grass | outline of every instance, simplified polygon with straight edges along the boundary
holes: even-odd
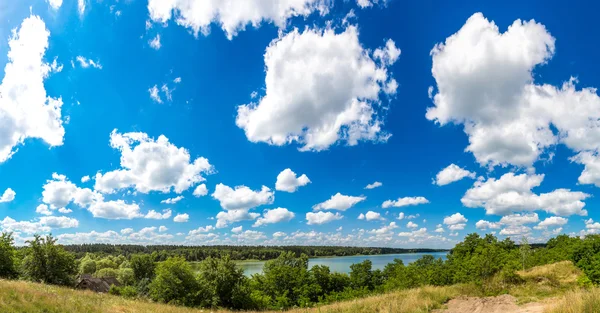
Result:
[[[7,313],[67,313],[71,312],[84,313],[198,313],[202,312],[225,313],[232,312],[226,310],[192,309],[154,303],[147,300],[129,300],[121,297],[20,281],[8,281],[0,280],[0,312]],[[450,299],[460,296],[479,296],[483,294],[482,289],[472,284],[441,287],[427,287],[405,290],[306,309],[291,309],[287,313],[425,313],[441,307]],[[508,293],[518,298],[521,303],[541,300],[550,297],[565,296],[560,300],[564,303],[563,309],[547,313],[588,312],[600,312],[600,292],[597,288],[590,291],[581,290],[566,293],[568,289],[578,288],[576,281],[581,272],[569,262],[562,262],[537,268],[518,273],[525,282],[502,289],[502,293]],[[577,303],[583,308],[589,305],[590,310],[567,310],[572,303]]]
[[[545,311],[545,313],[595,313],[600,312],[600,288],[592,288],[589,290],[580,290],[568,292],[563,296],[552,306]]]

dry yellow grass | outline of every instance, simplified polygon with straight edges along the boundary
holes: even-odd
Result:
[[[128,300],[120,297],[86,291],[82,291],[21,281],[8,281],[0,280],[0,312],[13,313],[64,313],[68,312],[87,313],[193,313],[206,312],[223,313],[232,312],[227,310],[194,309],[158,304],[143,300]],[[402,291],[307,309],[294,309],[287,312],[292,313],[376,313],[415,313],[428,312],[432,309],[439,307],[450,299],[468,291],[465,286],[449,286],[447,287],[426,287]]]
[[[580,290],[568,292],[557,300],[556,303],[546,310],[545,313],[596,313],[600,312],[600,288],[593,288],[589,290]]]
[[[132,313],[232,313],[226,310],[193,309],[153,303],[147,300],[132,300],[110,295],[19,281],[10,281],[0,280],[0,312],[5,313]],[[440,307],[449,300],[458,296],[480,296],[482,291],[471,285],[455,285],[444,287],[425,287],[401,291],[306,309],[291,309],[287,313],[424,313]],[[526,280],[525,284],[509,288],[508,293],[518,298],[521,303],[534,301],[563,294],[567,290],[576,287],[576,280],[581,272],[569,262],[559,263],[535,268],[519,274]],[[574,293],[566,296],[565,303],[581,298],[581,302],[600,301],[600,292],[596,290],[588,293]],[[587,312],[600,312],[600,310],[592,311],[563,311],[552,311],[552,313]]]

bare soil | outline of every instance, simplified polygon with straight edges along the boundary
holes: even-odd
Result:
[[[480,298],[476,297],[461,297],[450,300],[446,305],[446,308],[433,311],[435,313],[543,313],[545,309],[549,306],[549,302],[538,302],[521,305],[516,305],[516,298],[510,295],[500,295],[502,296]]]

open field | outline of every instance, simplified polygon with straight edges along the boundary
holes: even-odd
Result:
[[[539,267],[518,274],[525,281],[516,285],[507,285],[500,281],[494,280],[484,287],[472,285],[457,285],[442,287],[425,287],[400,291],[322,306],[317,308],[295,309],[289,310],[290,313],[352,313],[358,312],[403,313],[418,313],[431,312],[435,309],[442,309],[435,312],[452,312],[445,309],[452,309],[452,302],[447,302],[452,299],[470,297],[478,297],[497,294],[510,294],[521,307],[534,306],[540,308],[539,312],[558,313],[599,312],[600,298],[600,291],[593,289],[589,291],[579,290],[576,281],[581,272],[568,261]],[[90,313],[194,313],[204,312],[223,313],[232,312],[225,310],[193,309],[153,303],[146,300],[130,300],[120,297],[20,281],[10,281],[0,280],[0,312],[53,313],[73,312]],[[596,304],[588,309],[570,311],[573,302],[583,308],[591,302]]]

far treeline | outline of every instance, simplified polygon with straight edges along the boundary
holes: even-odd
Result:
[[[450,251],[446,260],[427,255],[410,264],[404,264],[399,258],[387,265],[383,270],[373,269],[370,259],[353,265],[349,274],[333,272],[326,266],[308,266],[309,256],[305,254],[298,255],[293,251],[282,251],[277,258],[265,262],[263,273],[247,277],[229,255],[218,257],[209,257],[199,262],[190,263],[182,256],[167,257],[164,261],[157,259],[161,252],[139,253],[127,255],[110,255],[106,253],[87,253],[79,260],[75,254],[58,245],[53,237],[36,236],[23,248],[15,249],[12,234],[5,233],[0,236],[0,278],[18,279],[73,287],[78,275],[89,274],[98,277],[116,277],[122,286],[112,286],[110,293],[130,298],[148,299],[159,302],[198,308],[226,308],[238,310],[262,310],[312,306],[387,292],[429,285],[442,286],[457,284],[468,284],[488,294],[499,294],[506,291],[507,286],[522,283],[523,278],[515,272],[536,266],[570,260],[585,273],[576,280],[582,286],[591,286],[600,283],[600,235],[592,235],[582,238],[563,235],[549,240],[546,246],[530,246],[524,238],[518,245],[510,239],[499,240],[493,235],[470,234]]]
[[[133,254],[153,254],[156,261],[163,261],[170,257],[176,256],[181,257],[190,262],[201,261],[208,258],[221,258],[227,256],[232,260],[267,260],[276,259],[283,252],[292,252],[297,258],[304,254],[310,257],[344,256],[367,255],[395,254],[410,253],[441,252],[449,251],[446,249],[408,249],[394,248],[360,247],[322,246],[230,246],[226,245],[216,246],[191,246],[169,245],[151,245],[147,246],[139,245],[86,244],[78,245],[64,245],[66,250],[75,254],[77,258],[82,258],[85,254],[90,253],[98,255],[111,255],[115,256],[122,255],[127,257]]]

